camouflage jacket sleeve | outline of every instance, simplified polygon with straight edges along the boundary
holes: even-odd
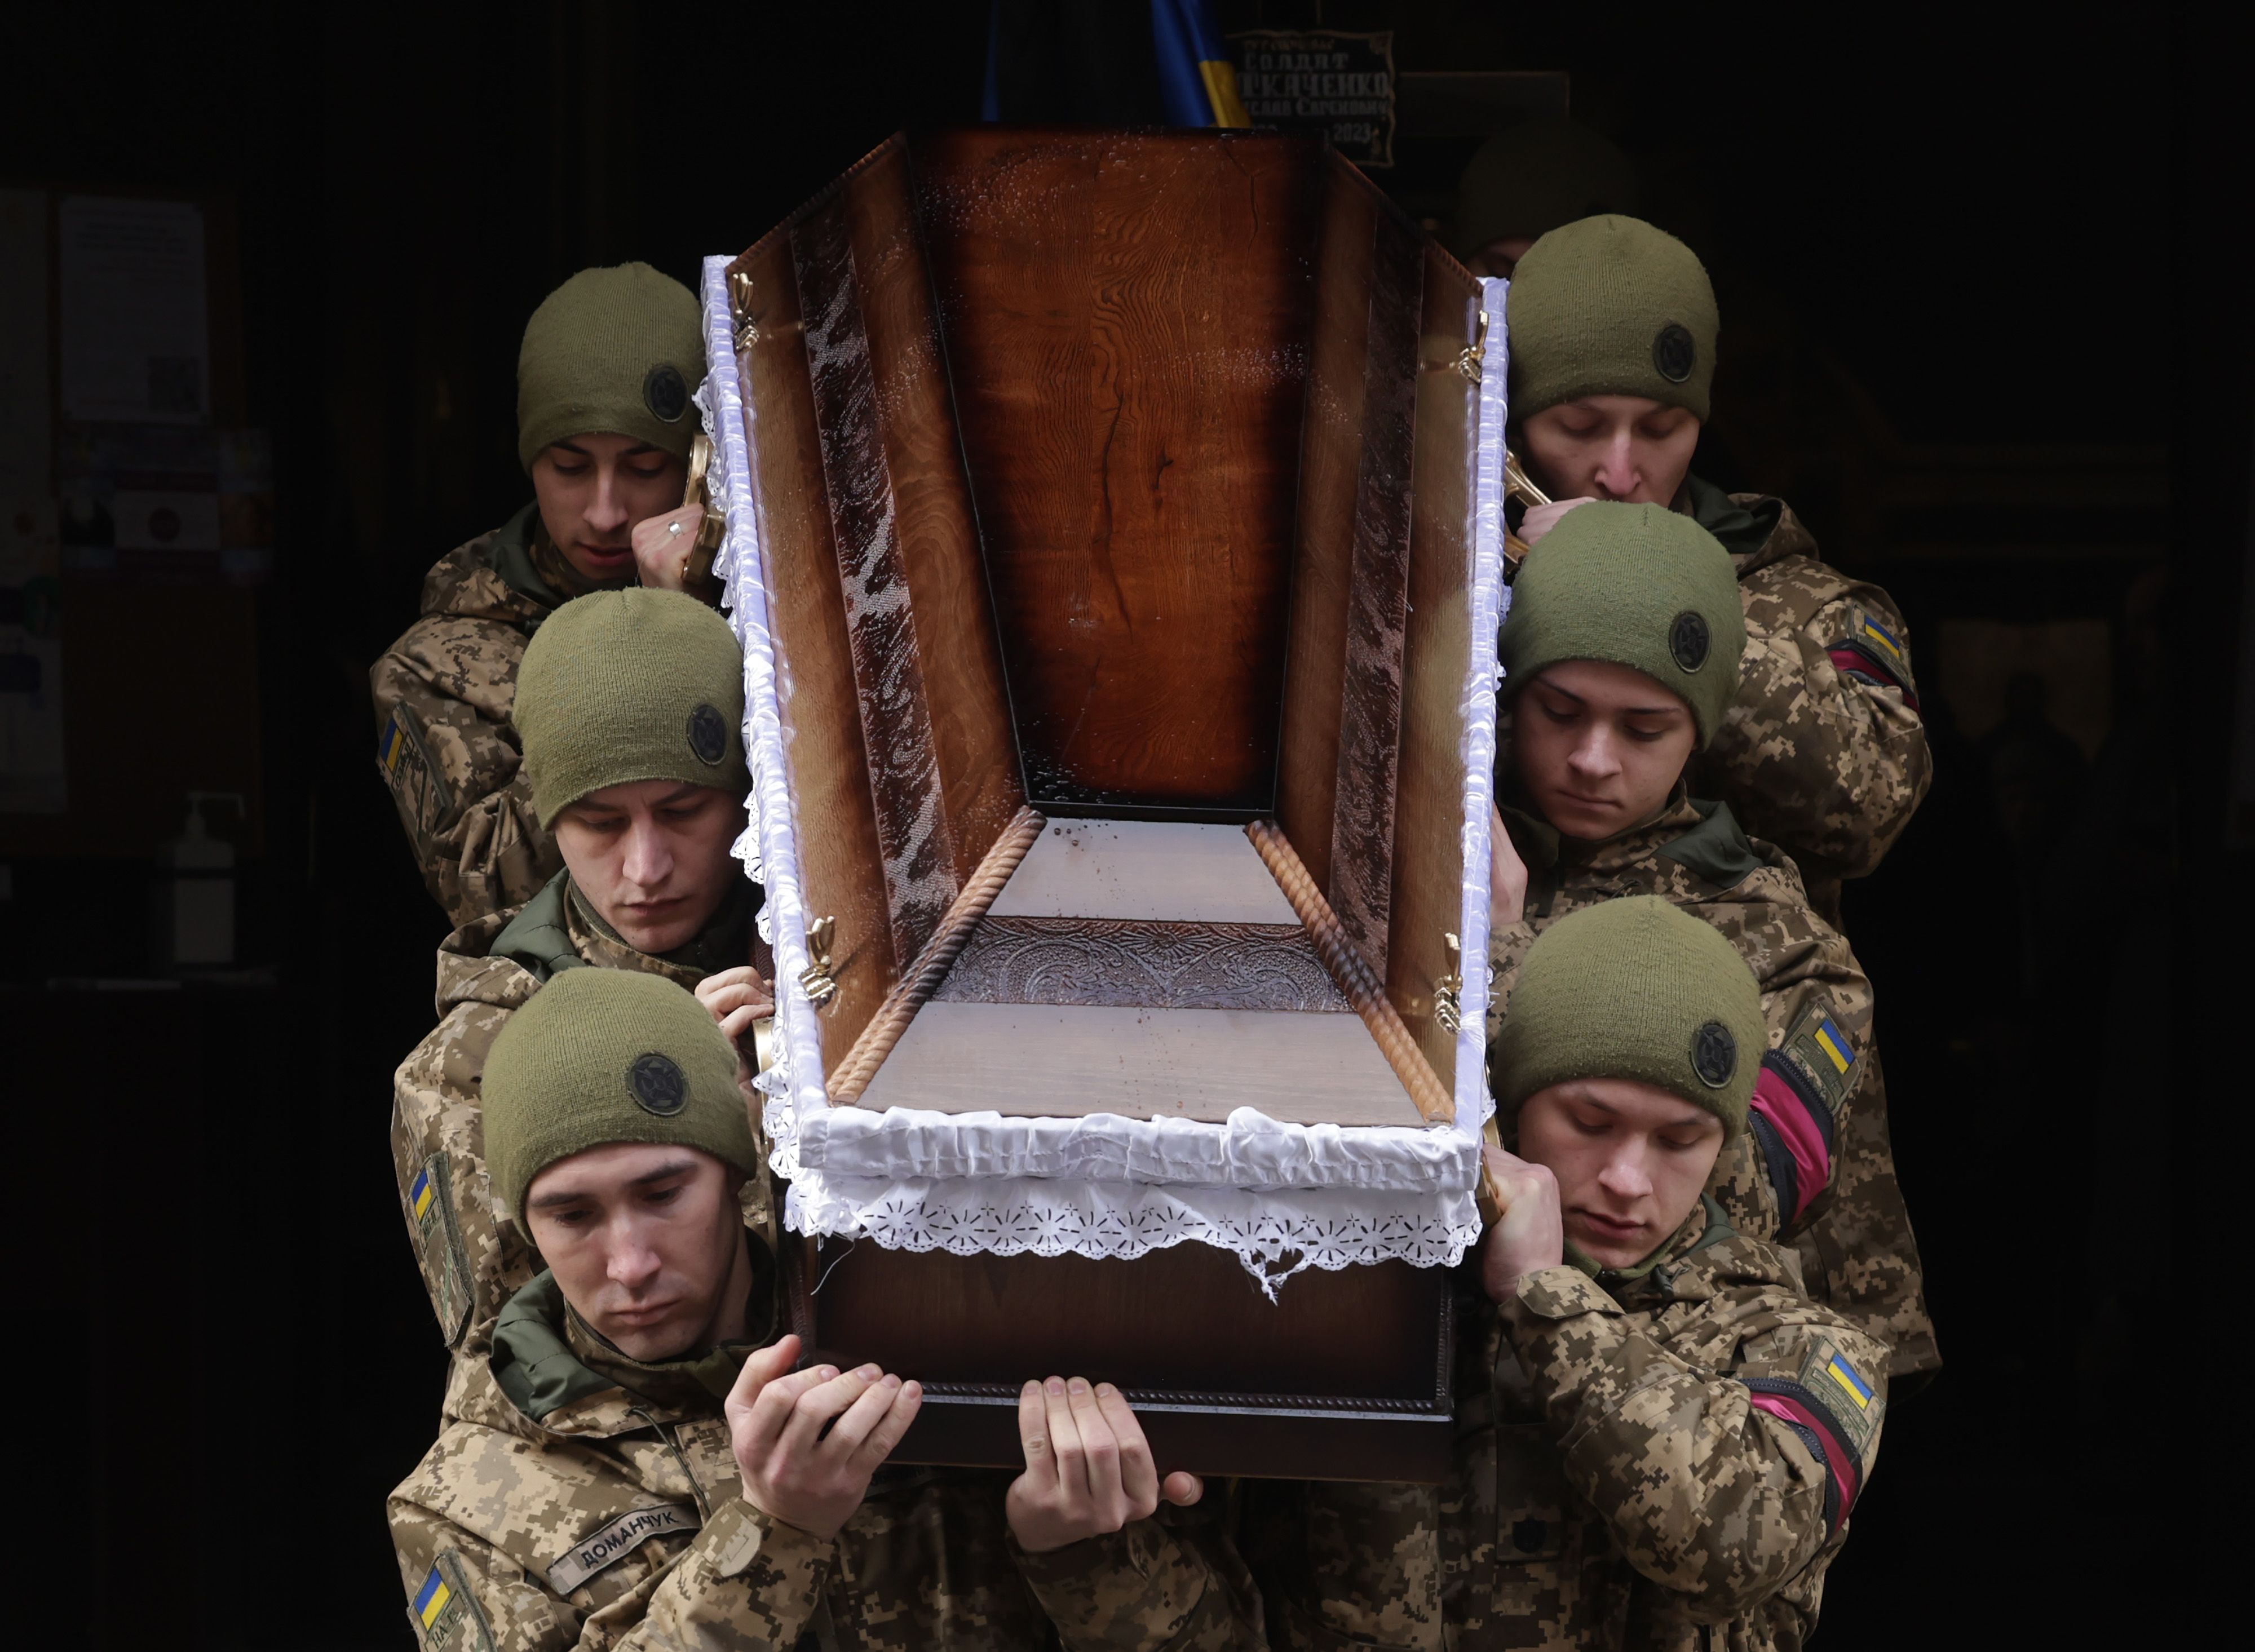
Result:
[[[1021,1573],[1056,1628],[1066,1652],[1226,1652],[1230,1648],[1259,1648],[1262,1644],[1257,1590],[1219,1520],[1199,1508],[1179,1510],[1163,1506],[1156,1517],[1135,1522],[1109,1537],[1087,1540],[1041,1554],[1029,1554],[1009,1541]]]
[[[1741,584],[1747,633],[1739,691],[1697,768],[1693,790],[1726,801],[1751,832],[1782,844],[1813,878],[1860,877],[1871,873],[1904,829],[1931,782],[1930,756],[1910,669],[1908,637],[1892,599],[1879,587],[1851,580],[1813,557],[1791,555],[1748,574]]]
[[[1605,1522],[1635,1571],[1675,1596],[1679,1610],[1695,1620],[1720,1622],[1746,1614],[1781,1589],[1836,1545],[1874,1457],[1884,1404],[1886,1349],[1793,1293],[1781,1264],[1771,1282],[1730,1284],[1703,1304],[1670,1310],[1687,1318],[1672,1334],[1660,1328],[1668,1319],[1629,1314],[1587,1275],[1564,1265],[1531,1275],[1502,1312],[1507,1334],[1562,1452],[1568,1481]]]
[[[535,1271],[530,1251],[512,1225],[496,1218],[483,1152],[478,1083],[488,1048],[510,1012],[497,1005],[469,1001],[455,1004],[395,1073],[391,1144],[404,1216],[443,1338],[458,1354],[474,1360],[484,1358],[499,1310]]]
[[[1760,984],[1770,1047],[1764,1054],[1745,1131],[1723,1155],[1712,1187],[1736,1229],[1766,1238],[1799,1231],[1822,1213],[1823,1197],[1833,1185],[1858,1099],[1865,1091],[1874,1001],[1870,984],[1845,937],[1816,913],[1792,867],[1772,851],[1772,860],[1727,891],[1688,908],[1721,931],[1747,962]]]
[[[419,620],[370,669],[371,690],[378,727],[377,761],[428,887],[456,926],[522,904],[537,892],[562,864],[551,839],[537,822],[510,717],[517,666],[524,648],[523,634],[498,620],[437,614]]]
[[[591,1652],[791,1648],[814,1620],[834,1554],[832,1544],[770,1519],[738,1498],[719,1508],[692,1539],[648,1542],[575,1590],[563,1591],[502,1547],[411,1499],[412,1481],[394,1495],[389,1514],[411,1621],[426,1652]]]

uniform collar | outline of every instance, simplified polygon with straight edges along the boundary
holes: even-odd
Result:
[[[1601,873],[1644,859],[1658,844],[1697,825],[1714,811],[1715,806],[1690,799],[1681,778],[1666,802],[1653,818],[1606,839],[1591,841],[1566,837],[1528,806],[1515,780],[1508,783],[1499,808],[1521,858],[1533,872],[1545,872],[1564,866]]]
[[[1703,1193],[1700,1200],[1668,1241],[1639,1263],[1625,1269],[1606,1269],[1569,1242],[1565,1247],[1566,1262],[1588,1275],[1618,1298],[1647,1284],[1664,1292],[1668,1287],[1670,1273],[1692,1254],[1732,1237],[1734,1234],[1719,1204],[1709,1194]]]
[[[607,922],[570,880],[568,872],[561,875],[565,893],[563,918],[577,954],[587,962],[664,974],[691,989],[706,976],[750,962],[751,924],[759,906],[754,887],[747,879],[734,879],[719,908],[705,927],[685,945],[661,955],[648,955],[635,948]]]

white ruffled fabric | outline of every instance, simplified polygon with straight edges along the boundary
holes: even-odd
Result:
[[[1430,1129],[1291,1125],[1240,1109],[1224,1124],[1117,1117],[1027,1118],[892,1107],[882,1113],[827,1103],[816,1010],[797,981],[809,962],[777,670],[762,569],[753,453],[758,414],[742,395],[723,258],[703,266],[709,371],[697,398],[715,451],[709,485],[728,522],[714,569],[745,657],[745,744],[754,782],[749,826],[734,850],[767,891],[760,930],[773,944],[779,983],[775,1061],[760,1077],[773,1169],[790,1183],[784,1221],[792,1230],[917,1250],[1129,1257],[1191,1239],[1233,1252],[1268,1292],[1295,1271],[1400,1259],[1418,1266],[1454,1265],[1481,1231],[1474,1200],[1480,1127],[1490,1110],[1484,1077],[1485,968],[1466,969],[1453,1125]],[[1486,958],[1490,779],[1495,743],[1495,631],[1501,613],[1502,286],[1487,282],[1490,356],[1479,398],[1480,438],[1472,568],[1472,667],[1466,686],[1464,959]]]

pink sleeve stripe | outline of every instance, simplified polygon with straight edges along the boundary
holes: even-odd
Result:
[[[1811,1432],[1822,1445],[1825,1468],[1834,1483],[1837,1495],[1837,1522],[1844,1524],[1858,1489],[1858,1460],[1837,1432],[1834,1424],[1815,1406],[1800,1404],[1789,1396],[1770,1392],[1751,1391],[1748,1398],[1752,1407]]]
[[[1769,1122],[1793,1162],[1795,1173],[1795,1208],[1781,1215],[1783,1226],[1794,1222],[1830,1181],[1830,1158],[1821,1127],[1800,1096],[1782,1075],[1766,1064],[1760,1071],[1750,1107]]]

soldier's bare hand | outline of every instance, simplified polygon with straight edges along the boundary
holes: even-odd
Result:
[[[899,1443],[921,1406],[921,1387],[868,1365],[847,1373],[827,1365],[792,1372],[801,1346],[797,1336],[787,1336],[748,1358],[724,1406],[746,1501],[776,1519],[825,1539],[835,1535],[864,1499],[871,1476]]]
[[[772,990],[753,966],[743,964],[706,976],[694,989],[695,995],[733,1043],[738,1043],[748,1034],[754,1022],[774,1013],[776,1006]]]
[[[1531,507],[1525,512],[1519,531],[1520,539],[1531,548],[1570,512],[1578,507],[1594,501],[1592,498],[1585,496],[1563,500]]]
[[[1563,1262],[1564,1241],[1561,1202],[1556,1179],[1548,1166],[1529,1163],[1494,1145],[1483,1145],[1486,1167],[1502,1196],[1503,1212],[1483,1242],[1482,1265],[1484,1286],[1493,1300],[1502,1303],[1515,1296],[1525,1276]]]
[[[1181,1507],[1194,1503],[1203,1495],[1203,1481],[1194,1475],[1177,1471],[1160,1480],[1145,1436],[1124,1396],[1113,1385],[1052,1376],[1044,1382],[1029,1381],[1022,1391],[1019,1417],[1026,1469],[1008,1490],[1007,1519],[1020,1546],[1030,1554],[1048,1551],[1085,1538],[1113,1533],[1154,1513],[1161,1499]]]
[[[630,536],[640,584],[646,588],[681,591],[688,559],[705,516],[706,508],[701,504],[692,504],[634,525]]]
[[[1491,930],[1507,928],[1522,921],[1528,877],[1528,871],[1511,838],[1496,805],[1491,802]],[[1465,960],[1467,969],[1472,961]]]

